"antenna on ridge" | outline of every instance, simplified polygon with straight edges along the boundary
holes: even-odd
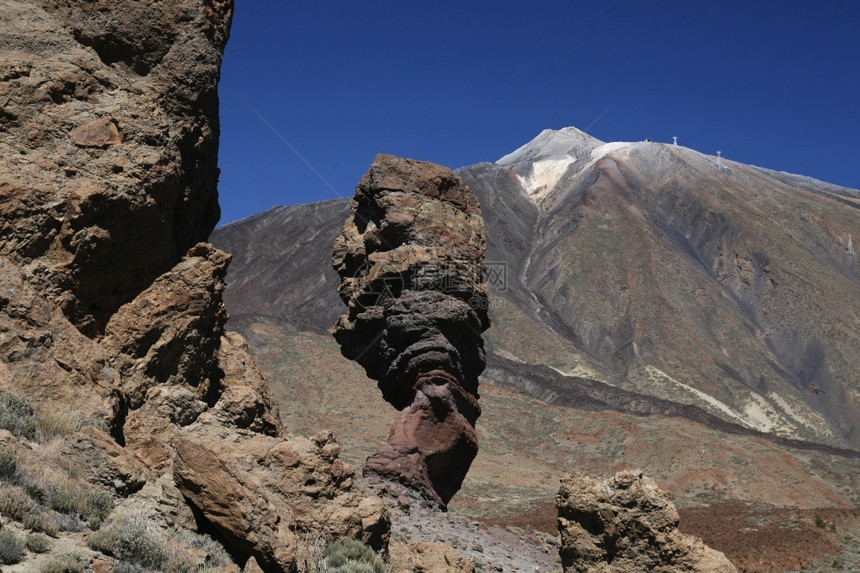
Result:
[[[847,252],[851,255],[853,256],[855,254],[853,246],[851,234],[849,233],[848,235]]]
[[[719,151],[716,152],[718,157],[717,163],[718,169],[722,169],[721,160],[721,151],[717,150]]]
[[[677,136],[673,136],[673,145],[676,146],[677,146]]]

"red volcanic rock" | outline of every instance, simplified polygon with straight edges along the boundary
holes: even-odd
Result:
[[[376,379],[385,399],[401,411],[390,434],[389,443],[368,459],[364,472],[390,477],[421,490],[444,506],[459,488],[478,449],[474,425],[480,413],[477,389],[479,375],[486,365],[481,334],[489,325],[484,268],[485,234],[478,202],[467,186],[447,168],[428,163],[379,154],[357,186],[349,217],[333,247],[333,265],[343,279],[339,292],[348,309],[339,319],[333,333],[345,356],[361,364],[369,377]]]

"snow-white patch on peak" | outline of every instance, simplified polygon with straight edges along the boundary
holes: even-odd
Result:
[[[576,161],[575,157],[566,154],[553,158],[535,161],[530,172],[524,176],[517,174],[517,178],[522,186],[533,200],[538,201],[548,194],[556,185],[565,173],[569,166]]]
[[[574,150],[584,148],[591,148],[599,146],[604,143],[574,127],[566,127],[559,130],[546,129],[532,140],[511,153],[506,155],[495,162],[498,166],[506,166],[525,161],[535,161],[573,154]]]
[[[609,143],[605,143],[590,150],[590,158],[592,161],[596,161],[602,158],[609,153],[618,152],[628,150],[636,144],[629,142],[611,142]]]

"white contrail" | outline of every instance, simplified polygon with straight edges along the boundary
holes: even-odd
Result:
[[[329,181],[325,179],[321,173],[266,119],[255,108],[251,107],[251,109],[256,116],[283,142],[309,169],[330,189],[339,197],[344,197]]]
[[[609,110],[610,108],[608,105],[583,131],[587,133]]]

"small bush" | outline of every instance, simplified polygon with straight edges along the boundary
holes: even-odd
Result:
[[[91,548],[115,557],[119,560],[149,568],[158,569],[165,563],[167,556],[161,542],[143,526],[129,522],[124,522],[101,529],[93,533],[88,539],[88,543]]]
[[[24,514],[21,521],[24,528],[37,532],[44,533],[52,537],[57,537],[60,529],[59,525],[49,516],[37,511],[33,511]]]
[[[17,437],[32,440],[36,439],[36,419],[35,412],[27,397],[20,395],[8,393],[0,394],[0,428],[4,428],[12,433]]]
[[[114,508],[114,502],[111,496],[107,493],[101,490],[91,490],[84,492],[82,499],[81,515],[84,521],[88,523],[92,529],[98,529],[104,520]]]
[[[42,534],[38,533],[29,533],[25,539],[25,544],[27,549],[35,553],[45,553],[50,547],[50,542],[49,538]]]
[[[824,519],[823,518],[819,516],[815,516],[814,521],[816,527],[819,528],[823,529],[826,527],[826,523]]]
[[[56,489],[48,494],[47,504],[52,509],[60,513],[79,517],[89,524],[92,529],[98,529],[104,520],[114,507],[114,502],[109,494],[101,490],[85,490],[71,491],[63,489]]]
[[[164,565],[167,572],[174,573],[170,570],[180,573],[185,570],[184,557],[187,551],[198,549],[202,550],[204,554],[204,561],[203,566],[206,568],[227,566],[233,564],[232,559],[221,543],[206,535],[184,530],[171,537],[168,544],[168,564]],[[192,567],[190,571],[196,570]]]
[[[85,573],[87,566],[86,561],[79,556],[70,554],[62,554],[52,558],[41,566],[38,573]],[[114,568],[114,572],[120,571]]]
[[[17,521],[21,521],[25,514],[35,510],[36,506],[35,502],[19,487],[15,486],[8,486],[4,487],[0,487],[0,515],[7,516]]]
[[[12,450],[0,447],[0,480],[11,483],[16,483],[18,478],[17,457],[16,453]]]
[[[386,573],[386,567],[380,558],[368,547],[359,541],[351,538],[343,538],[329,544],[323,552],[327,569],[333,573]]]
[[[68,514],[75,514],[79,513],[79,508],[81,504],[78,498],[72,493],[64,489],[60,489],[52,494],[48,500],[48,506],[56,512]]]
[[[24,544],[12,531],[6,530],[0,531],[0,564],[14,564],[20,562],[23,556]]]

